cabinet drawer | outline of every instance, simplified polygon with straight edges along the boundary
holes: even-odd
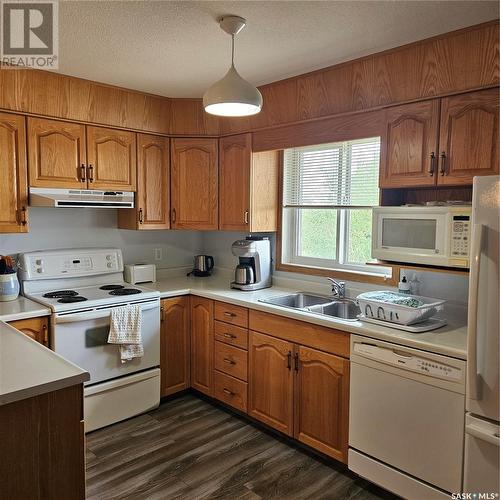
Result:
[[[243,307],[233,305],[220,302],[215,302],[215,319],[221,321],[239,326],[246,328],[248,327],[248,309]]]
[[[217,371],[216,370],[214,380],[215,385],[214,390],[214,394],[215,398],[231,406],[244,412],[247,412],[247,383]]]
[[[242,380],[247,381],[247,352],[235,347],[216,341],[215,344],[215,369],[224,373],[226,373]]]
[[[234,345],[235,346],[247,350],[248,348],[248,330],[243,328],[221,322],[215,320],[215,339],[226,344]]]

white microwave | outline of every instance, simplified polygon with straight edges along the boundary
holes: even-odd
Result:
[[[402,206],[398,207],[377,207],[373,209],[372,230],[372,257],[380,260],[418,264],[465,268],[469,268],[469,256],[471,229],[471,218],[472,210],[470,206]]]

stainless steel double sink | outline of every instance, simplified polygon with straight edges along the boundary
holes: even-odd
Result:
[[[343,298],[339,299],[300,292],[291,294],[268,298],[264,299],[260,299],[260,302],[297,310],[334,317],[350,321],[355,321],[360,311],[358,305],[352,300]]]

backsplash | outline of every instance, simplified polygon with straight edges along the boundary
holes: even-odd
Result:
[[[28,251],[82,247],[114,247],[122,249],[125,263],[135,263],[140,262],[156,264],[158,268],[166,268],[192,266],[194,254],[198,253],[202,247],[202,233],[194,231],[138,231],[117,229],[117,211],[112,209],[32,208],[30,210],[30,232],[25,234],[0,234],[0,254],[15,254]],[[155,261],[155,251],[158,247],[162,253],[161,259]]]

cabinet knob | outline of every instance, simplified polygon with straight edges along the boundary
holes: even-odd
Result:
[[[225,316],[233,318],[236,317],[236,314],[231,312],[224,312],[224,314]]]
[[[235,394],[235,393],[226,388],[225,389],[224,387],[223,392],[230,396],[234,396]]]
[[[88,170],[88,179],[90,183],[93,183],[94,180],[93,167],[92,165],[89,165]]]
[[[163,322],[164,320],[164,307],[160,307],[160,321]]]
[[[25,206],[22,206],[20,210],[20,221],[21,225],[25,226],[27,223],[27,210]]]
[[[176,210],[174,207],[171,212],[171,222],[174,223],[176,222]]]
[[[287,367],[290,371],[291,370],[292,356],[292,355],[291,351],[288,351],[287,358]]]
[[[295,371],[299,372],[299,355],[297,352],[294,357],[294,361],[295,361],[294,367]]]
[[[249,212],[247,209],[244,213],[244,223],[247,224],[249,223]]]
[[[226,363],[230,365],[234,365],[236,364],[235,361],[232,360],[228,358],[223,358],[223,361]]]
[[[139,223],[142,224],[143,224],[143,210],[141,207],[139,210]]]
[[[80,170],[81,174],[81,182],[84,183],[86,182],[86,168],[85,164],[81,164]]]
[[[232,334],[228,333],[224,333],[223,335],[225,338],[234,339],[236,338],[236,336]]]

